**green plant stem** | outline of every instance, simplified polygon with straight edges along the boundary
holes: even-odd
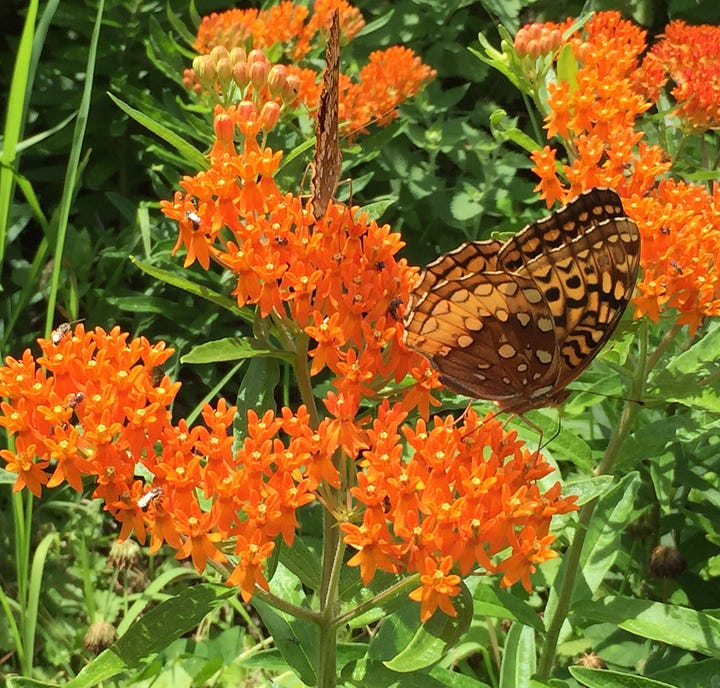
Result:
[[[382,605],[386,599],[391,599],[399,594],[405,589],[414,588],[419,584],[420,578],[420,574],[414,574],[401,580],[344,614],[335,618],[332,624],[336,627],[343,625],[371,610]]]
[[[323,688],[334,688],[336,681],[337,641],[335,619],[339,613],[339,576],[344,548],[337,524],[331,510],[326,507],[324,511],[322,570],[319,594],[320,598],[320,615],[315,619],[319,626],[318,687]],[[320,421],[311,382],[308,357],[308,337],[303,333],[297,337],[294,363],[300,395],[308,410],[312,427],[317,430]],[[337,502],[337,496],[329,490],[328,503]]]
[[[293,604],[280,597],[277,596],[256,586],[252,594],[274,608],[284,612],[293,617],[302,619],[310,622],[317,623],[322,620],[319,613]]]
[[[597,498],[587,503],[580,509],[577,526],[573,540],[568,550],[565,562],[565,572],[561,583],[556,607],[547,629],[547,635],[538,667],[538,674],[542,681],[549,678],[556,652],[560,632],[568,614],[578,572],[582,551],[590,522],[597,503]],[[638,339],[640,348],[639,363],[634,374],[630,392],[630,399],[624,405],[620,420],[613,432],[603,457],[595,471],[595,475],[605,475],[611,473],[620,448],[634,425],[641,407],[635,400],[641,399],[647,375],[649,371],[647,351],[647,327],[643,327]]]

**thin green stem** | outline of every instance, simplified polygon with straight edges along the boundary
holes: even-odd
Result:
[[[321,615],[317,612],[293,604],[275,595],[256,586],[252,594],[262,600],[274,608],[284,612],[295,618],[300,618],[310,622],[316,623],[320,621]]]
[[[558,639],[563,625],[567,618],[575,587],[575,583],[580,566],[580,560],[587,532],[597,501],[592,500],[581,507],[578,518],[578,525],[565,559],[564,573],[558,594],[557,604],[547,629],[547,635],[538,667],[539,678],[546,680],[550,676],[557,648]],[[620,420],[613,432],[603,457],[595,471],[595,475],[603,475],[611,473],[618,455],[619,450],[635,423],[641,407],[635,400],[642,399],[643,391],[648,372],[647,341],[647,328],[645,327],[638,338],[639,344],[639,363],[634,374],[630,392],[630,400],[625,402]]]
[[[308,351],[309,337],[303,333],[298,335],[296,342],[296,348],[294,364],[298,386],[301,398],[303,402],[307,407],[310,418],[310,424],[313,429],[317,429],[320,422],[319,414],[313,392],[310,374]]]
[[[676,323],[666,333],[653,353],[653,354],[648,357],[646,367],[646,374],[652,371],[670,344],[681,331],[683,326]]]

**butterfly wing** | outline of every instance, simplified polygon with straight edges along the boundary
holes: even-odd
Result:
[[[323,217],[334,194],[340,177],[342,156],[339,147],[338,128],[339,112],[338,107],[339,81],[340,39],[339,14],[337,9],[333,12],[326,52],[326,65],[315,127],[316,145],[311,182],[311,207],[316,221]]]

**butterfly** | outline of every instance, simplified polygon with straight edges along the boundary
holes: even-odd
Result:
[[[311,182],[311,207],[316,221],[323,217],[334,194],[340,177],[342,156],[339,147],[338,124],[339,117],[338,104],[340,45],[340,36],[339,13],[337,9],[333,12],[326,51],[326,65],[315,127],[316,145]]]
[[[405,343],[426,357],[439,372],[441,380],[449,389],[476,399],[493,400],[501,411],[522,414],[531,409],[562,404],[568,395],[567,385],[587,367],[613,333],[633,293],[639,265],[640,237],[636,224],[625,215],[619,195],[610,189],[595,188],[586,192],[546,218],[530,224],[505,242],[491,240],[466,243],[428,265],[411,293],[405,313]]]

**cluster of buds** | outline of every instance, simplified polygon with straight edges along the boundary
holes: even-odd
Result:
[[[562,44],[562,32],[559,27],[546,23],[533,23],[524,26],[519,29],[514,40],[514,48],[519,58],[523,58],[528,57],[534,60],[542,56],[553,56]]]
[[[281,105],[292,106],[296,103],[301,82],[296,75],[288,74],[287,66],[280,64],[272,64],[262,50],[255,49],[247,53],[243,47],[232,48],[229,52],[224,46],[215,46],[210,53],[196,57],[193,61],[192,69],[185,71],[183,79],[186,86],[199,94],[208,94],[219,100],[225,105],[239,102],[239,109],[245,113],[245,119],[252,122],[260,117],[263,122],[263,129],[268,132],[276,122],[279,116]]]

